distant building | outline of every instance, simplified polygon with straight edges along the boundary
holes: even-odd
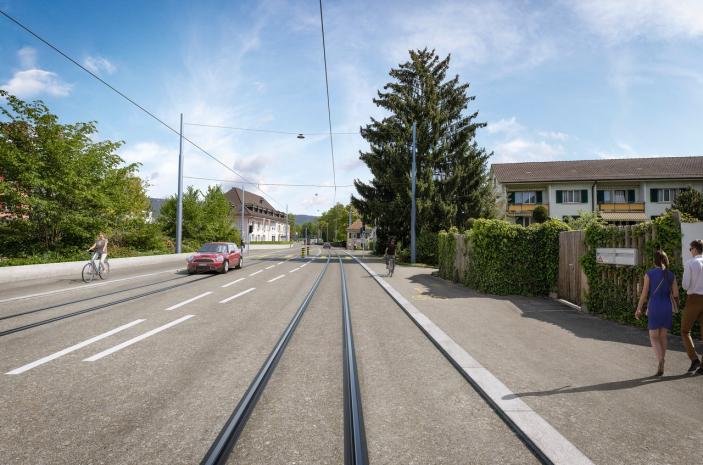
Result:
[[[356,220],[346,229],[347,233],[347,238],[346,245],[347,249],[354,249],[358,246],[364,249],[368,249],[368,242],[375,240],[375,228],[366,225],[360,220]]]
[[[633,224],[654,218],[663,214],[671,205],[680,191],[689,188],[703,190],[703,157],[660,157],[650,158],[611,159],[492,164],[490,174],[494,189],[507,219],[523,225],[530,225],[534,208],[540,205],[547,209],[549,217],[559,219],[579,216],[584,212],[598,212],[602,218],[611,223],[620,224]]]
[[[244,227],[242,227],[241,215],[242,209],[242,190],[238,188],[231,188],[225,195],[233,208],[233,214],[235,217],[233,223],[234,227],[244,232],[242,237],[249,238],[246,242],[269,241],[289,241],[289,226],[287,222],[286,213],[277,210],[267,201],[263,197],[247,191],[244,192]],[[250,235],[248,234],[249,226],[252,226]]]
[[[160,212],[161,208],[166,201],[166,199],[158,198],[153,198],[149,197],[150,207],[146,214],[146,219],[144,220],[148,223],[155,223],[158,219]]]

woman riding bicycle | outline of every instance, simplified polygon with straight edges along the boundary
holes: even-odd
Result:
[[[108,253],[107,250],[108,241],[103,233],[101,232],[98,237],[97,241],[87,250],[90,252],[96,252],[93,256],[93,260],[98,259],[100,264],[104,267],[106,258]]]
[[[396,249],[395,238],[391,238],[385,250],[384,255],[386,266],[388,270],[389,275],[392,276],[393,269],[395,264],[395,259]],[[392,259],[392,264],[391,262]]]

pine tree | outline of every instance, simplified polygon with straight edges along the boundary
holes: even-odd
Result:
[[[369,184],[356,180],[355,185],[359,195],[351,200],[368,223],[377,222],[382,245],[388,236],[394,236],[407,245],[410,237],[412,123],[417,125],[416,183],[417,227],[418,233],[426,232],[431,233],[454,226],[465,228],[470,218],[491,216],[494,202],[487,176],[486,163],[490,155],[475,142],[476,131],[486,125],[476,121],[479,112],[466,113],[470,104],[476,97],[467,95],[469,83],[459,83],[459,75],[447,80],[450,56],[442,59],[435,53],[426,49],[411,50],[409,61],[389,71],[393,81],[385,85],[373,102],[391,114],[381,120],[371,119],[371,123],[361,129],[362,136],[369,142],[369,152],[360,152],[360,159],[366,163],[374,177]]]

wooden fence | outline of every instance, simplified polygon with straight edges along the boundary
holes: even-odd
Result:
[[[581,258],[586,254],[585,239],[585,231],[565,231],[560,233],[559,238],[559,264],[558,287],[558,297],[574,304],[582,306],[584,301],[585,295],[588,289],[587,279],[581,264]]]

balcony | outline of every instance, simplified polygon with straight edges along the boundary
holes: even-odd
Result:
[[[549,213],[549,208],[548,204],[508,204],[507,210],[508,214],[516,216],[524,216],[531,215],[534,210],[537,206],[542,206],[547,209],[547,213]]]
[[[604,212],[636,212],[640,213],[645,211],[645,203],[599,203],[598,206],[599,211]]]

